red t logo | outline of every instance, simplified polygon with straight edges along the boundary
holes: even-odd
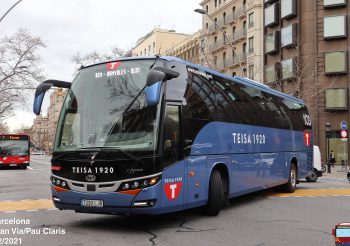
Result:
[[[113,70],[115,70],[120,66],[121,62],[111,62],[106,64],[106,68],[108,71]]]
[[[174,183],[169,183],[164,185],[165,194],[169,200],[176,200],[180,193],[182,185],[182,182],[176,182]]]

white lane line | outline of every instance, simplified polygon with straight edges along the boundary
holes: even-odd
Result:
[[[50,164],[50,162],[45,162],[34,159],[31,159],[34,161],[46,164]]]
[[[16,211],[4,211],[4,213],[16,213]]]
[[[33,170],[33,168],[29,166],[28,165],[27,169],[32,170]]]
[[[26,212],[36,212],[40,210],[37,209],[34,209],[30,210],[26,210]]]

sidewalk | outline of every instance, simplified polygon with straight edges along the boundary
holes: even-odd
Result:
[[[323,175],[322,177],[334,177],[343,178],[347,178],[347,172],[349,169],[350,168],[346,166],[342,167],[341,165],[334,165],[334,167],[331,167],[331,173],[328,173],[328,168],[327,170]],[[329,167],[327,166],[326,166],[327,168]]]

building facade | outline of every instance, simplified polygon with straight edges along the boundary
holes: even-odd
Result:
[[[199,51],[200,45],[199,47],[200,41],[200,37],[201,31],[197,31],[197,32],[186,38],[186,39],[167,50],[163,53],[161,53],[161,55],[172,56],[178,57],[183,59],[194,63],[199,64]]]
[[[203,14],[202,31],[200,49],[201,50],[200,61],[202,65],[232,76],[236,75],[243,76],[262,82],[264,69],[263,62],[263,30],[262,26],[263,20],[263,0],[205,0],[200,3],[201,7],[208,14]]]
[[[189,35],[185,34],[177,33],[173,30],[155,28],[149,33],[143,37],[138,40],[136,46],[132,50],[132,56],[151,56],[156,54],[160,54],[168,50],[172,47],[189,37]]]
[[[43,150],[46,148],[44,147],[48,145],[48,118],[40,115],[35,117],[32,128],[32,138],[31,140],[34,146],[33,147],[37,149]]]
[[[265,69],[264,82],[270,86],[303,99],[307,104],[313,121],[314,143],[320,146],[323,160],[327,160],[331,150],[335,151],[337,163],[348,163],[348,137],[341,138],[340,133],[341,127],[345,128],[350,119],[348,110],[349,106],[348,94],[349,82],[348,60],[349,34],[349,4],[344,0],[264,0],[264,63]]]
[[[48,138],[48,144],[47,149],[51,150],[52,149],[55,136],[57,123],[60,113],[64,100],[67,91],[62,89],[63,88],[57,88],[51,93],[50,98],[50,105],[48,109]]]

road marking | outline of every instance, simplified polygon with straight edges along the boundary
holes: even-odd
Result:
[[[50,164],[50,162],[45,162],[34,159],[31,159],[34,161],[46,164]]]
[[[328,188],[324,189],[298,189],[293,193],[271,193],[267,194],[267,196],[272,197],[320,197],[341,196],[350,196],[350,189],[346,188]]]
[[[46,209],[55,208],[51,199],[45,199],[47,200],[40,199],[42,200],[36,200],[18,201],[14,201],[0,202],[0,212],[11,211],[31,210]]]
[[[28,165],[27,169],[32,170],[33,170],[33,168],[29,166]]]

